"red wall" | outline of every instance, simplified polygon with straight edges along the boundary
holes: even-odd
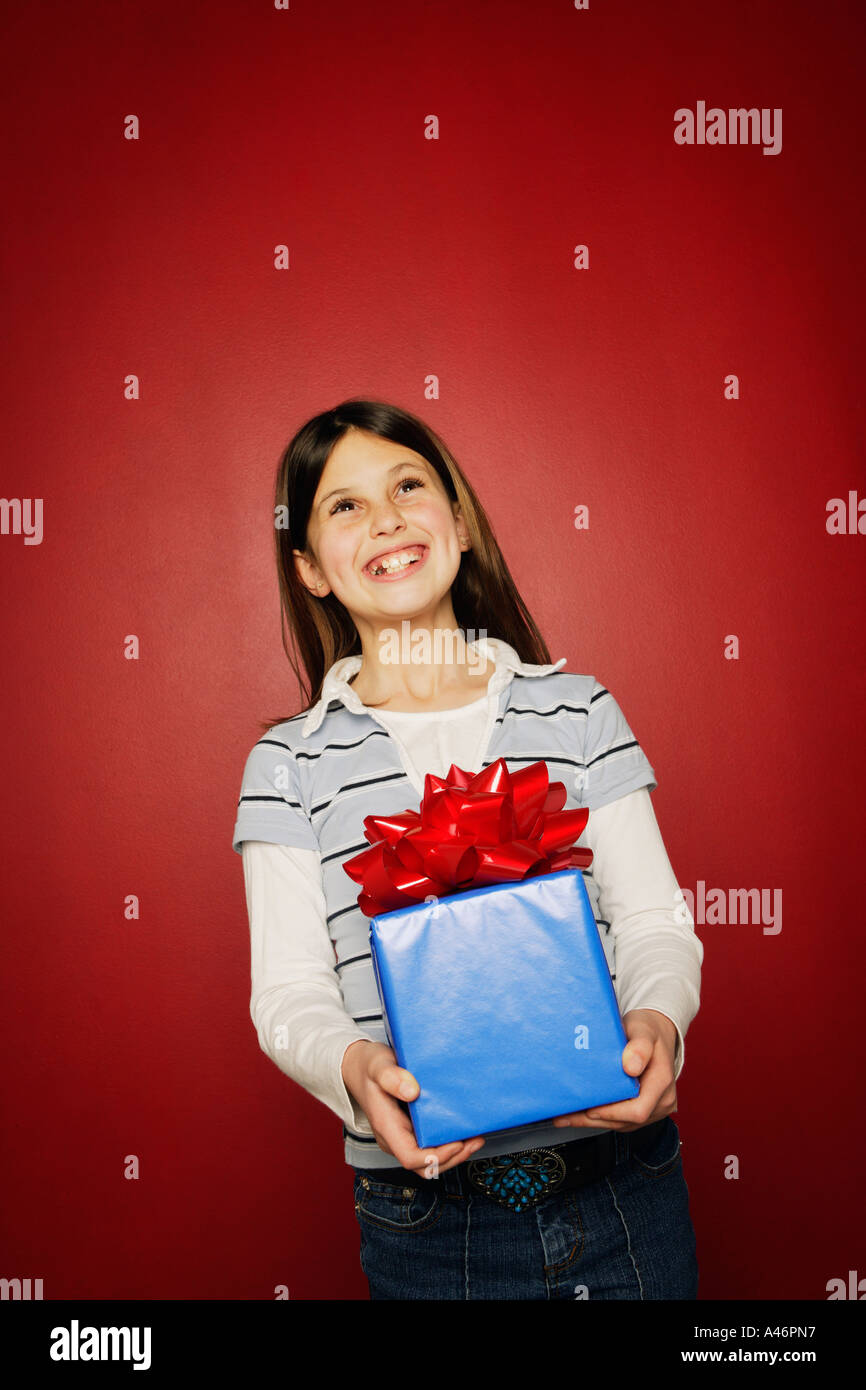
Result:
[[[844,3],[569,3],[330,4],[154,3],[138,8],[88,0],[74,7],[19,7],[4,20],[6,371],[4,497],[44,499],[42,544],[1,534],[5,728],[3,1106],[7,1118],[0,1276],[43,1278],[45,1298],[270,1299],[279,1283],[296,1299],[366,1298],[340,1123],[261,1054],[248,1013],[249,953],[241,861],[229,848],[243,763],[263,717],[300,708],[280,639],[269,508],[277,456],[302,420],[352,394],[390,399],[427,418],[455,451],[487,507],[515,578],[557,658],[611,687],[657,773],[656,814],[682,887],[782,891],[782,931],[697,921],[705,952],[702,1007],[688,1034],[678,1112],[705,1298],[826,1298],[827,1281],[863,1264],[861,1067],[863,705],[862,602],[866,536],[827,534],[827,500],[866,492],[863,463],[861,13]],[[674,111],[698,104],[783,110],[783,150],[674,143]],[[124,920],[125,895],[139,895],[141,920]],[[140,1180],[123,1178],[125,1155],[139,1155]],[[273,268],[276,244],[290,246],[290,269]],[[123,398],[128,373],[140,377],[140,400]],[[575,245],[589,246],[589,270],[573,268]],[[140,638],[140,660],[124,659],[126,635]],[[589,505],[589,530],[572,525],[578,504]],[[139,140],[122,135],[128,114],[140,118]],[[729,373],[739,377],[739,400],[724,399]],[[432,113],[441,138],[423,138]]]

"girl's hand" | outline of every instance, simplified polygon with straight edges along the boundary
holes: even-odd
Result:
[[[410,1072],[398,1066],[393,1050],[385,1044],[360,1040],[348,1047],[343,1057],[342,1074],[347,1088],[366,1114],[379,1147],[394,1156],[396,1163],[426,1178],[432,1178],[472,1156],[485,1142],[480,1136],[431,1148],[418,1149],[410,1118],[396,1100],[415,1100],[420,1092],[419,1084]],[[401,1090],[405,1085],[408,1094]]]
[[[631,1075],[639,1078],[640,1091],[637,1097],[557,1117],[552,1121],[556,1127],[605,1127],[626,1132],[660,1119],[676,1110],[676,1088],[674,1080],[674,1057],[677,1035],[673,1022],[665,1015],[654,1009],[636,1009],[628,1012],[622,1019],[628,1042],[623,1054],[623,1067]]]

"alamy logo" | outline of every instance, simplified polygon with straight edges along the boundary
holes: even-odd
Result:
[[[26,1301],[43,1299],[43,1279],[19,1278],[5,1278],[0,1278],[0,1300],[21,1300]]]
[[[849,1269],[847,1282],[841,1277],[831,1278],[826,1285],[828,1296],[828,1301],[839,1300],[846,1300],[863,1301],[866,1296],[866,1278],[860,1278],[857,1270]]]
[[[50,1358],[56,1361],[132,1361],[134,1370],[145,1370],[151,1367],[151,1327],[107,1327],[84,1326],[80,1329],[78,1319],[73,1319],[69,1327],[57,1326],[51,1330]]]
[[[782,151],[782,108],[734,108],[726,110],[714,107],[707,109],[705,101],[697,101],[695,113],[689,108],[678,108],[674,114],[674,141],[680,144],[763,144],[763,155],[776,155]]]
[[[23,535],[25,545],[37,545],[42,543],[43,535],[43,499],[39,498],[0,498],[0,535]]]

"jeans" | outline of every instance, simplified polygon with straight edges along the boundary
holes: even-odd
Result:
[[[439,1192],[421,1175],[412,1189],[376,1181],[376,1169],[354,1168],[354,1205],[360,1228],[360,1261],[373,1299],[467,1300],[566,1299],[688,1300],[697,1298],[698,1269],[687,1187],[683,1174],[679,1130],[671,1115],[648,1144],[641,1141],[641,1130],[615,1133],[616,1165],[609,1173],[580,1188],[552,1193],[521,1213],[504,1208],[467,1183],[464,1163],[442,1173]]]

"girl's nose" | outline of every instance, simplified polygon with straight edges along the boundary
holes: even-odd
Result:
[[[387,501],[372,509],[370,523],[371,533],[375,534],[384,531],[390,531],[398,529],[403,524],[400,512],[393,502]]]

